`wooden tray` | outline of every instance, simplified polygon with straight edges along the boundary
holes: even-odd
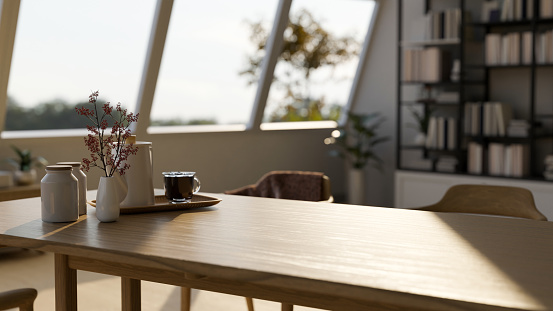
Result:
[[[125,207],[121,207],[120,214],[127,214],[144,213],[153,212],[170,211],[187,209],[205,207],[212,206],[217,204],[222,201],[220,199],[203,195],[195,194],[189,203],[172,203],[167,200],[164,195],[159,195],[155,196],[155,204],[147,206]],[[92,200],[87,202],[89,205],[96,207],[96,200]]]

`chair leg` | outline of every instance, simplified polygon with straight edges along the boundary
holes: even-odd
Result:
[[[250,297],[245,297],[247,305],[248,311],[254,311],[253,299]]]
[[[293,311],[293,304],[282,303],[281,306],[281,311]]]
[[[190,311],[191,297],[191,288],[187,287],[181,287],[181,311]]]

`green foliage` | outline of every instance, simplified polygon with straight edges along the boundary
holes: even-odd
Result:
[[[7,114],[5,126],[5,131],[30,130],[65,129],[71,129],[84,128],[88,123],[85,118],[79,118],[75,116],[75,108],[85,107],[92,108],[92,104],[88,102],[83,102],[72,105],[62,100],[54,100],[40,104],[34,107],[23,107],[12,98],[8,98]],[[153,120],[151,125],[169,126],[172,125],[188,125],[217,124],[216,119],[194,119],[186,121],[177,118],[168,120]],[[113,125],[113,120],[109,118],[108,123],[109,128]],[[119,112],[113,111],[114,118],[118,118]],[[98,100],[99,107],[103,105],[105,101]]]
[[[75,107],[91,107],[91,104],[87,102],[72,105],[62,100],[54,100],[40,104],[34,107],[23,107],[11,98],[8,98],[7,114],[5,128],[6,131],[31,130],[66,129],[84,128],[88,124],[85,119],[76,117],[75,112]]]
[[[15,151],[18,156],[18,159],[8,159],[9,162],[20,170],[23,171],[30,171],[33,164],[40,166],[45,166],[49,164],[46,159],[40,156],[36,157],[32,157],[30,150],[25,149],[23,150],[13,145],[12,144],[11,148]]]
[[[189,125],[210,125],[217,124],[217,123],[216,119],[210,118],[212,119],[193,119],[186,121],[179,118],[172,118],[174,119],[156,120],[152,120],[150,125],[153,126],[168,126]]]
[[[374,153],[374,147],[379,144],[388,141],[390,137],[379,137],[377,131],[379,126],[384,122],[384,118],[379,113],[361,114],[355,114],[348,111],[348,122],[346,126],[338,127],[332,134],[332,136],[325,139],[325,144],[334,144],[338,146],[339,150],[334,150],[331,154],[344,158],[351,162],[352,166],[357,169],[363,169],[371,159],[377,169],[381,169],[382,160]]]
[[[338,121],[342,107],[339,105],[331,105],[327,108],[324,102],[324,99],[316,100],[307,99],[303,100],[298,100],[292,103],[285,104],[279,109],[273,111],[269,117],[269,122],[284,122],[307,121],[312,121],[331,120]]]
[[[408,106],[408,108],[417,122],[416,125],[410,124],[409,125],[417,130],[421,133],[427,134],[428,127],[431,116],[435,109],[428,107],[423,108],[423,111],[421,112],[412,107],[413,106]]]
[[[333,114],[340,111],[333,108],[325,109],[324,98],[314,99],[309,96],[310,77],[313,71],[326,67],[334,67],[358,55],[360,50],[360,45],[352,36],[335,37],[323,28],[320,22],[315,19],[310,12],[304,9],[297,14],[290,17],[289,23],[284,32],[284,40],[279,58],[280,62],[287,64],[287,70],[280,76],[274,76],[274,86],[284,90],[286,95],[282,100],[282,104],[274,111],[270,115],[269,121],[302,121],[335,120],[340,117]],[[254,54],[248,57],[248,67],[239,74],[246,76],[249,84],[255,84],[259,79],[262,61],[265,54],[265,48],[269,33],[264,27],[262,22],[250,22],[251,32],[250,39],[256,47]]]

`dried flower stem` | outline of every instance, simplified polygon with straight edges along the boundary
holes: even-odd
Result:
[[[87,124],[87,129],[91,132],[84,139],[89,151],[91,152],[91,159],[83,158],[83,169],[88,172],[91,167],[98,167],[103,170],[106,177],[111,177],[117,170],[122,176],[130,166],[125,162],[130,154],[135,154],[139,149],[132,144],[125,144],[125,140],[131,135],[130,126],[132,122],[137,122],[139,114],[127,113],[127,109],[122,109],[119,102],[115,108],[117,118],[113,113],[114,108],[108,102],[102,106],[102,113],[100,114],[97,103],[99,92],[95,91],[89,97],[89,103],[93,104],[93,109],[83,107],[75,109],[78,114],[86,117],[92,122],[93,126]],[[108,117],[114,123],[111,128],[111,132],[108,136],[105,132],[108,128]]]

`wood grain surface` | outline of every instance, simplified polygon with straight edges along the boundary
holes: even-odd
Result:
[[[223,199],[217,206],[181,211],[124,215],[115,223],[99,223],[90,207],[88,214],[71,223],[45,223],[40,219],[40,198],[0,202],[0,244],[41,250],[77,257],[70,267],[102,271],[130,278],[141,278],[167,283],[321,308],[353,310],[372,307],[378,310],[503,310],[508,309],[553,310],[553,223],[475,215],[450,214],[376,207],[211,194],[205,194]]]

